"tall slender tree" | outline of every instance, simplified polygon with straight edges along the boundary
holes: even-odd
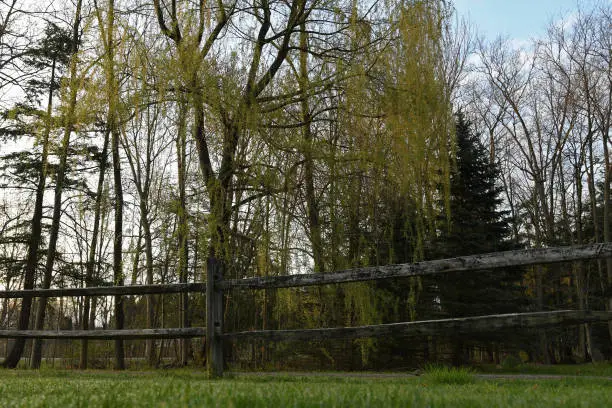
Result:
[[[82,0],[77,0],[72,29],[70,33],[61,33],[59,47],[61,51],[65,54],[64,59],[69,61],[69,72],[67,98],[65,102],[65,114],[63,118],[63,136],[59,152],[59,163],[55,179],[54,203],[51,227],[44,274],[43,288],[50,288],[56,255],[56,250],[60,226],[60,220],[62,212],[62,199],[69,152],[70,138],[74,129],[75,121],[76,100],[79,86],[77,67],[77,54],[80,34],[79,30],[81,19]],[[31,368],[39,368],[42,356],[42,339],[34,339],[30,364]],[[35,324],[35,329],[41,330],[44,326],[47,298],[42,296],[38,303]]]
[[[105,88],[108,105],[106,122],[111,136],[111,150],[113,170],[114,202],[114,228],[113,251],[113,274],[114,284],[120,286],[124,285],[123,263],[122,259],[123,253],[123,216],[124,198],[121,168],[120,141],[121,136],[119,110],[119,84],[117,78],[115,66],[116,51],[115,24],[115,0],[108,0],[105,14],[95,0],[95,11],[100,32],[100,38],[104,52],[102,63],[105,76]],[[114,300],[115,329],[123,329],[125,320],[122,295],[116,295]],[[115,368],[120,370],[125,369],[125,360],[124,343],[122,339],[115,339]]]
[[[46,67],[51,71],[47,86],[47,101],[46,112],[42,117],[40,136],[41,153],[36,184],[35,200],[31,223],[31,231],[28,244],[28,254],[24,269],[24,289],[33,289],[35,281],[42,235],[43,201],[46,188],[48,168],[48,160],[50,145],[50,137],[53,126],[53,111],[54,95],[58,87],[57,81],[58,69],[66,55],[62,50],[66,51],[65,44],[65,38],[62,33],[57,31],[55,26],[50,25],[47,29],[50,35],[41,42],[40,47],[35,48],[31,53],[33,58],[31,63],[42,68]],[[4,361],[3,366],[12,368],[16,367],[20,360],[25,346],[25,338],[18,338],[14,342],[10,352]],[[28,330],[33,297],[25,296],[22,301],[18,324],[18,330]],[[31,85],[38,86],[41,81],[34,81]]]

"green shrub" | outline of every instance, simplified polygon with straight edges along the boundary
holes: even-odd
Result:
[[[475,378],[473,370],[469,368],[459,367],[436,366],[432,365],[426,367],[423,376],[423,378],[426,382],[434,384],[450,384],[455,385],[470,384],[474,382]]]

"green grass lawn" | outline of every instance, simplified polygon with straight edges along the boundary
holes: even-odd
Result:
[[[241,376],[220,380],[208,380],[205,373],[186,370],[125,372],[98,371],[0,370],[0,407],[197,407],[201,406],[232,407],[464,407],[607,407],[612,403],[612,381],[607,379],[575,378],[556,380],[491,380],[476,378],[465,374],[427,373],[423,377],[381,378],[350,378],[318,376],[314,377],[270,376]]]
[[[519,365],[511,368],[507,367],[503,368],[493,365],[481,365],[476,368],[477,372],[496,374],[506,373],[517,374],[531,374],[577,376],[595,376],[612,377],[612,363],[608,362],[579,364],[567,365],[560,364],[556,365],[544,365],[528,363]]]

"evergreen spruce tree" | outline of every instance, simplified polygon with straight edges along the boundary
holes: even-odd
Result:
[[[450,219],[442,220],[439,234],[430,253],[430,258],[445,258],[500,251],[512,249],[514,245],[508,240],[509,228],[506,212],[500,209],[502,202],[501,196],[502,189],[496,185],[499,171],[495,163],[490,163],[488,154],[469,123],[462,114],[458,114],[456,124],[457,149],[456,154],[456,167],[451,175],[451,191],[449,203]],[[498,270],[489,271],[452,273],[442,275],[434,279],[438,294],[436,301],[441,317],[462,317],[515,312],[520,310],[520,270]],[[467,358],[467,343],[462,337],[453,340],[454,346],[453,361],[457,364],[463,364]],[[494,340],[497,335],[470,336],[471,339]]]

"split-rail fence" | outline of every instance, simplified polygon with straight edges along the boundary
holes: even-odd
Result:
[[[487,332],[512,328],[530,328],[612,321],[612,311],[567,310],[525,313],[519,313],[362,326],[297,330],[258,330],[229,333],[223,332],[223,292],[235,288],[251,290],[310,286],[431,275],[467,271],[476,272],[498,268],[546,264],[612,257],[612,242],[577,246],[508,251],[406,264],[366,267],[328,273],[299,274],[227,280],[223,278],[222,263],[210,258],[207,263],[207,282],[167,284],[50,289],[14,290],[0,291],[0,298],[136,295],[202,292],[206,292],[207,327],[112,330],[0,330],[0,338],[81,339],[149,339],[206,337],[207,363],[210,375],[216,377],[223,376],[223,339],[262,338],[269,341],[375,337],[395,335],[408,336],[440,335],[452,333]]]

